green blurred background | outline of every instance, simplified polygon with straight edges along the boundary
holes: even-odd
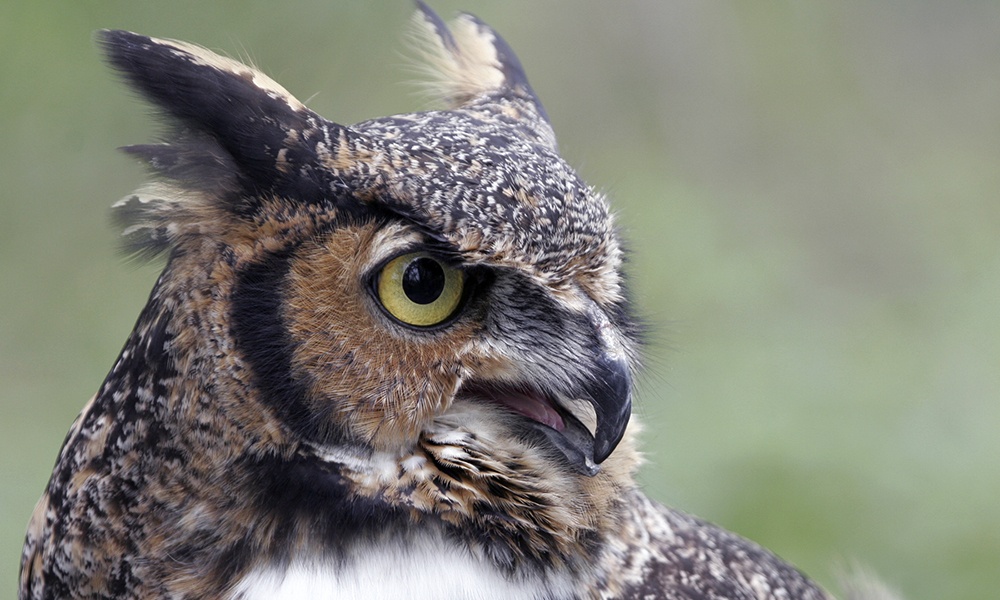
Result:
[[[566,2],[439,0],[432,2],[444,16],[467,8],[497,27],[518,52],[554,123],[564,154],[590,182],[610,194],[634,253],[630,268],[639,305],[652,326],[648,366],[638,402],[649,460],[642,477],[653,496],[754,538],[830,585],[838,563],[858,559],[915,599],[993,598],[1000,585],[1000,130],[1000,2],[884,0]],[[145,301],[159,265],[135,266],[120,258],[107,207],[143,181],[142,170],[114,148],[150,140],[158,130],[148,111],[102,64],[91,38],[98,28],[122,28],[193,41],[254,62],[323,115],[344,123],[426,107],[408,84],[403,36],[412,7],[406,2],[323,2],[7,2],[0,6],[0,373],[0,594],[14,591],[21,537],[70,422],[98,387]]]

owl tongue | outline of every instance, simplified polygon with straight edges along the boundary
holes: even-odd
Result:
[[[504,406],[513,411],[560,432],[564,431],[565,425],[563,419],[550,399],[544,394],[536,390],[506,386],[476,386],[471,394]]]
[[[593,461],[595,438],[585,425],[568,410],[561,410],[552,397],[537,388],[529,385],[507,384],[492,382],[465,381],[460,389],[459,395],[471,402],[487,402],[501,406],[530,420],[526,425],[544,434],[556,449],[562,452],[571,466],[584,476],[592,477],[600,472],[600,466]]]
[[[494,400],[516,412],[561,432],[564,428],[564,421],[549,399],[542,394],[535,392],[525,392],[517,390],[506,390],[494,397]]]

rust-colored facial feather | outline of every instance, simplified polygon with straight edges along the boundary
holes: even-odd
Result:
[[[355,228],[335,230],[302,246],[292,259],[287,284],[287,303],[284,313],[295,348],[292,368],[309,381],[309,409],[340,424],[351,437],[382,450],[397,450],[414,440],[434,417],[447,409],[463,375],[467,373],[462,352],[478,326],[471,319],[462,319],[443,330],[428,332],[409,330],[405,325],[394,323],[378,306],[370,285],[373,269],[396,249],[407,248],[422,237],[411,229],[397,225],[384,226],[371,222]]]

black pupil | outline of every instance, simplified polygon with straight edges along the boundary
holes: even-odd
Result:
[[[435,260],[428,257],[420,257],[409,263],[403,273],[402,282],[403,291],[412,302],[423,305],[430,304],[439,298],[444,288],[445,276],[442,266]]]

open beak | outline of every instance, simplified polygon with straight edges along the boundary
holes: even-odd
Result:
[[[585,381],[577,388],[554,394],[530,385],[495,382],[471,381],[463,384],[462,395],[472,400],[497,404],[526,418],[531,427],[545,435],[577,471],[587,476],[594,476],[600,471],[599,464],[608,458],[623,437],[631,415],[631,376],[627,364],[622,360],[601,356],[595,362]],[[596,428],[592,434],[571,410],[555,399],[557,395],[569,399],[585,401],[593,406],[596,418]]]

